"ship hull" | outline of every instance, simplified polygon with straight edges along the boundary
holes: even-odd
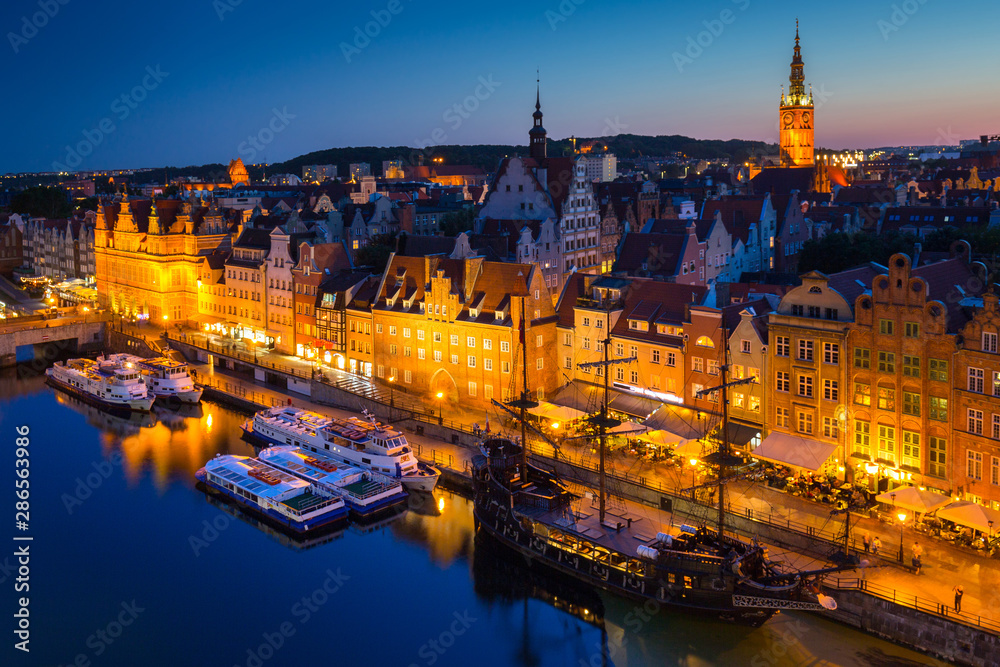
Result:
[[[348,518],[348,510],[346,504],[338,510],[332,511],[321,517],[305,521],[297,521],[271,509],[262,507],[225,488],[208,481],[204,468],[196,472],[195,477],[211,493],[252,512],[298,534],[311,533],[340,523]]]
[[[429,493],[433,491],[440,477],[440,472],[432,466],[418,462],[418,475],[406,475],[392,474],[381,471],[375,470],[401,483],[407,491],[415,491]],[[283,446],[289,444],[288,440],[267,434],[257,429],[251,420],[241,427],[248,440],[253,443],[265,447],[273,445]],[[300,445],[319,455],[336,461],[341,460],[350,465],[366,470],[371,470],[372,466],[363,462],[363,457],[359,456],[352,458],[343,457],[339,459],[311,442],[302,442]]]
[[[154,397],[150,396],[140,399],[133,399],[126,401],[111,401],[100,398],[90,393],[77,388],[56,378],[53,374],[48,374],[46,380],[48,384],[72,395],[85,402],[108,411],[114,414],[127,415],[133,412],[149,412],[154,401]]]
[[[735,606],[732,591],[688,588],[683,585],[662,585],[672,573],[662,568],[657,569],[656,578],[629,575],[613,568],[603,567],[579,555],[558,549],[536,538],[525,530],[522,524],[490,511],[478,503],[473,507],[478,531],[484,531],[503,545],[527,557],[532,565],[550,569],[611,593],[642,602],[650,600],[667,607],[753,627],[761,626],[777,612],[773,609],[743,608]]]

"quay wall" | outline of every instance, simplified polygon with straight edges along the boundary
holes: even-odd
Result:
[[[948,610],[945,604],[944,614],[911,608],[858,590],[830,590],[837,600],[838,610],[826,613],[833,619],[888,641],[929,654],[954,664],[970,667],[995,667],[1000,664],[1000,636],[981,629],[954,622],[946,616]]]

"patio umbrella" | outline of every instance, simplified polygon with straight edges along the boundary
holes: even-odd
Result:
[[[1000,530],[1000,512],[969,501],[957,501],[937,511],[937,517],[949,521],[984,532]]]
[[[638,439],[657,446],[664,446],[677,443],[683,439],[667,431],[661,430],[652,430],[638,436]]]
[[[950,497],[927,490],[922,490],[917,487],[909,486],[878,494],[876,501],[919,513],[929,513],[952,502]]]

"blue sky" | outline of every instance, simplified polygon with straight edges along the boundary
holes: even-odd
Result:
[[[443,143],[525,143],[534,101],[535,68],[540,68],[545,126],[553,138],[619,133],[680,134],[701,138],[775,140],[779,87],[787,82],[797,15],[800,20],[806,78],[817,94],[816,144],[831,148],[947,143],[1000,131],[995,115],[1000,89],[995,83],[997,11],[992,3],[976,0],[957,6],[936,0],[817,3],[752,0],[617,3],[599,0],[511,0],[501,3],[401,0],[272,3],[261,0],[204,0],[170,3],[62,0],[7,0],[0,9],[7,98],[0,113],[5,129],[0,172],[45,170],[74,161],[82,169],[201,164],[239,157],[276,162],[314,150],[347,145],[424,145],[443,135]],[[355,38],[366,29],[375,37]]]

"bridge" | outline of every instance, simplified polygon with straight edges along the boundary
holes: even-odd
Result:
[[[86,313],[61,317],[32,316],[6,319],[0,326],[0,367],[10,367],[22,362],[41,361],[47,366],[51,360],[77,353],[99,352],[103,350],[106,340],[106,326],[108,318],[102,313]]]

